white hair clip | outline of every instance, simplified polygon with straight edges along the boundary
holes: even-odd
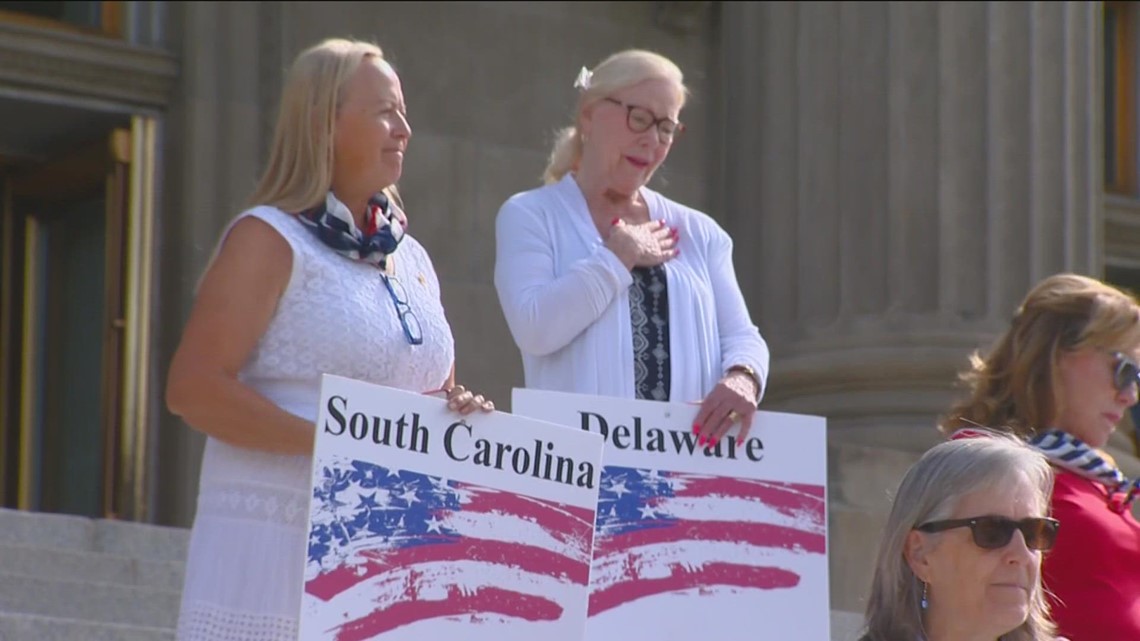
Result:
[[[584,91],[589,90],[592,76],[592,72],[583,66],[580,71],[575,81],[573,86]]]

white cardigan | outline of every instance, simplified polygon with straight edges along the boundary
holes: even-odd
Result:
[[[592,220],[584,197],[571,173],[559,182],[514,195],[503,204],[496,218],[496,255],[494,281],[508,326],[522,354],[526,387],[547,390],[635,398],[630,299],[631,273],[604,244]],[[666,264],[669,316],[670,401],[698,401],[706,397],[731,365],[748,365],[756,372],[767,389],[769,348],[750,318],[732,266],[732,239],[712,218],[643,187],[640,192],[648,206],[650,216],[680,230],[680,255]]]

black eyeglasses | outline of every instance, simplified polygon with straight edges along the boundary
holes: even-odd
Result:
[[[1114,385],[1118,392],[1124,392],[1131,384],[1136,384],[1140,385],[1140,365],[1130,358],[1119,352],[1113,352],[1112,355],[1114,359]]]
[[[631,105],[608,96],[604,99],[627,109],[627,126],[633,133],[642,133],[656,126],[659,141],[666,144],[672,141],[674,137],[684,131],[684,124],[669,118],[658,118],[647,108]]]
[[[992,550],[1002,548],[1009,544],[1012,539],[1014,531],[1021,530],[1028,549],[1037,550],[1049,550],[1054,545],[1060,522],[1052,518],[1032,517],[1018,521],[998,516],[982,516],[973,518],[936,521],[925,523],[915,528],[920,531],[931,533],[962,527],[970,527],[974,544],[981,548]]]
[[[381,274],[382,279],[388,289],[408,342],[413,345],[421,345],[423,341],[422,330],[418,318],[412,310],[407,300],[407,294],[401,282],[394,276]]]

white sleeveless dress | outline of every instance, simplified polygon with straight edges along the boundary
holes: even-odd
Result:
[[[425,249],[407,234],[396,252],[396,273],[421,324],[424,343],[415,347],[407,341],[389,293],[376,268],[347,258],[327,247],[291,215],[271,207],[257,207],[236,217],[254,216],[271,225],[287,240],[293,251],[292,274],[271,322],[238,377],[281,408],[307,420],[316,422],[321,374],[328,373],[422,393],[444,384],[454,360],[453,337],[441,304],[438,280]],[[311,456],[282,456],[235,447],[210,437],[202,461],[197,511],[191,534],[177,635],[178,641],[296,641],[307,541],[306,523],[310,494]]]

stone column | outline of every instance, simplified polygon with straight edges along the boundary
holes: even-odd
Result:
[[[162,272],[160,326],[155,328],[160,344],[158,362],[167,367],[189,314],[195,288],[225,224],[238,213],[254,185],[268,146],[273,118],[265,116],[274,108],[281,70],[281,3],[187,3],[170,5],[167,46],[178,54],[182,70],[171,110],[164,115],[162,201],[159,210]],[[159,453],[154,514],[159,523],[187,526],[194,512],[198,472],[204,438],[160,407],[155,407],[160,418]],[[166,370],[158,376],[160,386],[166,385]]]
[[[1100,197],[1097,9],[1095,3],[791,3],[721,3],[720,124],[719,199],[712,207],[735,238],[737,270],[753,315],[770,344],[773,360],[765,409],[824,415],[829,419],[828,463],[831,609],[856,614],[864,609],[877,544],[894,489],[919,452],[939,439],[933,424],[960,392],[953,384],[971,349],[989,345],[1033,282],[1062,269],[1098,275],[1100,268]]]
[[[1034,281],[1060,270],[1099,274],[1099,95],[1095,90],[1098,11],[1093,3],[774,3],[722,3],[720,81],[723,85],[720,202],[714,204],[736,241],[736,263],[753,314],[773,349],[773,368],[767,408],[828,415],[833,435],[918,449],[934,440],[933,421],[957,393],[951,385],[971,349],[989,344]]]

